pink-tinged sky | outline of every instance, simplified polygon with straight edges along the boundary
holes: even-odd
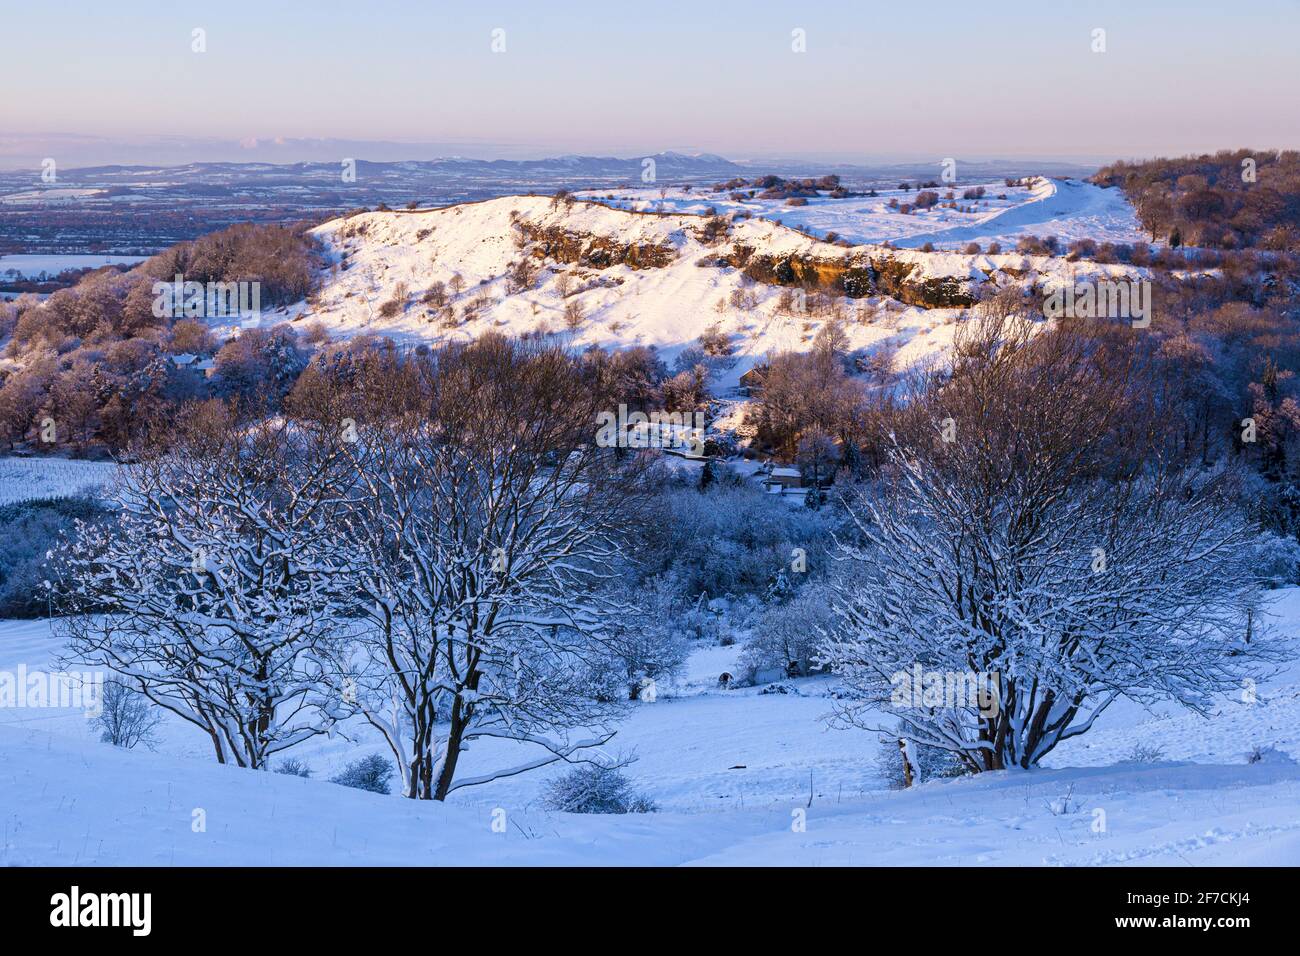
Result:
[[[1300,147],[1300,2],[1296,0],[1168,0],[902,3],[763,0],[548,2],[431,2],[427,0],[248,0],[77,2],[8,3],[0,19],[5,60],[0,109],[0,164],[87,142],[121,144],[132,162],[147,162],[154,137],[180,137],[193,142],[318,139],[434,144],[436,152],[491,157],[573,153],[634,154],[668,149],[712,151],[734,158],[805,155],[846,160],[886,157],[1127,157],[1241,147]],[[1105,29],[1105,53],[1092,52],[1096,28]],[[194,52],[194,29],[205,30],[206,52]],[[804,30],[806,52],[794,52],[795,30]]]

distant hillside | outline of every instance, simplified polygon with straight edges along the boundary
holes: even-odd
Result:
[[[719,385],[734,385],[740,374],[770,352],[807,349],[824,322],[843,319],[852,349],[889,348],[905,365],[941,351],[950,340],[952,325],[985,285],[1059,284],[1084,275],[1132,273],[1130,267],[1044,256],[932,253],[867,245],[846,248],[763,219],[632,212],[580,200],[513,196],[427,212],[365,212],[325,223],[312,231],[332,260],[327,274],[311,300],[284,312],[284,318],[320,323],[335,338],[369,332],[412,342],[473,337],[491,329],[515,335],[564,335],[576,346],[654,345],[669,362],[714,326],[727,343],[728,356],[719,361]]]

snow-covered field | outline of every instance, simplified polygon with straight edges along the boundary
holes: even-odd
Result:
[[[37,202],[46,203],[59,203],[101,194],[104,190],[93,188],[67,188],[61,187],[14,192],[0,195],[0,204],[24,204]]]
[[[822,238],[831,232],[855,244],[891,242],[899,247],[916,248],[928,242],[940,249],[959,249],[974,241],[985,247],[994,242],[1011,249],[1022,235],[1057,236],[1063,243],[1086,237],[1098,242],[1129,243],[1148,242],[1131,205],[1119,189],[1104,189],[1082,181],[1038,178],[1028,186],[1006,186],[1002,181],[961,183],[937,189],[941,195],[952,187],[960,207],[974,207],[970,212],[937,207],[905,214],[889,207],[891,199],[900,204],[913,202],[917,190],[881,189],[877,197],[809,198],[805,206],[789,206],[781,199],[732,200],[729,192],[653,188],[584,192],[579,195],[625,209],[703,214],[711,208],[720,213],[746,213],[802,229]],[[979,200],[962,200],[963,190],[983,186],[986,194]]]
[[[20,278],[38,278],[43,275],[53,277],[64,271],[72,269],[95,268],[112,264],[133,264],[143,261],[144,257],[115,255],[85,254],[52,255],[32,254],[20,254],[18,255],[0,256],[0,277],[13,274]]]
[[[71,460],[59,458],[32,458],[0,457],[0,505],[16,503],[29,500],[62,498],[91,494],[111,480],[118,466],[114,463]]]
[[[537,795],[555,767],[456,792],[445,806],[350,790],[325,781],[346,760],[383,749],[360,729],[294,751],[313,768],[313,780],[215,765],[198,733],[178,725],[164,726],[156,752],[119,750],[96,741],[84,716],[73,710],[0,708],[0,862],[24,864],[354,864],[1097,865],[1300,865],[1300,667],[1290,666],[1261,688],[1253,703],[1224,698],[1212,717],[1120,704],[1108,711],[1093,731],[1058,748],[1042,768],[928,782],[908,792],[887,789],[875,766],[879,748],[870,732],[826,729],[833,678],[783,681],[789,693],[716,689],[716,674],[733,667],[738,647],[699,647],[679,688],[636,706],[606,749],[612,754],[637,754],[628,774],[661,808],[654,814],[617,816],[561,814],[541,810]],[[59,647],[47,622],[0,622],[0,672],[50,667]],[[512,765],[518,758],[508,747],[479,743],[465,757],[467,775]],[[1300,629],[1300,588],[1275,593],[1276,626],[1286,636]],[[1157,759],[1128,760],[1136,744],[1163,751]]]

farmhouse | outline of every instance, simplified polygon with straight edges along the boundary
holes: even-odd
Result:
[[[768,365],[755,365],[739,377],[739,386],[743,393],[749,396],[755,396],[761,393],[768,370]]]

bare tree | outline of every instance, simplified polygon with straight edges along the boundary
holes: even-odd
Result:
[[[102,701],[102,712],[94,720],[94,725],[100,730],[102,742],[130,749],[143,742],[152,749],[155,737],[154,732],[161,720],[161,713],[140,693],[121,681],[112,679],[105,682]]]

